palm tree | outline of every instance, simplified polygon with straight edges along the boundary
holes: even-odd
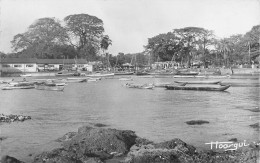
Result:
[[[103,52],[103,56],[106,57],[105,52],[108,48],[110,44],[111,45],[112,45],[112,41],[110,40],[108,35],[104,35],[102,38],[101,43],[100,45]],[[107,62],[109,67],[111,67],[109,60],[109,55],[107,55]]]
[[[231,49],[228,41],[224,38],[225,39],[221,39],[218,43],[218,47],[217,45],[218,49],[218,51],[223,54],[224,61],[224,65],[227,66],[228,66],[229,62],[228,63],[229,58],[229,54],[231,51]]]

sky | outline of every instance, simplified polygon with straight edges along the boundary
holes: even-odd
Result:
[[[128,53],[135,53],[144,51],[144,46],[147,45],[148,39],[161,33],[166,33],[178,28],[191,27],[200,27],[214,31],[216,36],[220,38],[228,37],[234,34],[244,34],[252,29],[252,27],[260,24],[260,0],[0,0],[0,51],[6,53],[12,52],[10,40],[17,34],[26,32],[29,26],[36,20],[40,18],[50,17],[54,17],[60,20],[69,15],[84,13],[95,16],[103,20],[104,24],[105,32],[109,36],[112,41],[112,46],[109,47],[108,52],[116,56],[119,52]]]

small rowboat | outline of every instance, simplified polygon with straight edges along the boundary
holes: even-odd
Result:
[[[177,78],[206,78],[206,76],[194,75],[175,75],[172,77]]]
[[[135,73],[133,72],[115,72],[114,75],[133,75]]]
[[[55,91],[63,91],[65,87],[66,86],[58,86],[54,85],[42,84],[36,84],[35,87],[35,89],[40,90]]]
[[[19,76],[21,77],[32,77],[32,74],[23,74],[21,75]]]
[[[180,83],[193,84],[217,84],[221,82],[222,81],[173,81],[176,83]]]
[[[20,89],[32,89],[36,87],[33,86],[6,86],[1,88],[3,89],[1,90],[7,90]]]
[[[198,87],[182,86],[175,86],[171,85],[170,87],[170,85],[165,87],[167,88],[165,89],[170,90],[189,90],[204,91],[224,91],[230,87],[230,85],[223,86],[217,87]]]
[[[103,74],[101,73],[97,73],[95,74],[85,75],[88,77],[109,77],[114,76],[114,73],[107,73]]]
[[[128,83],[127,82],[126,87],[131,88],[144,89],[152,89],[155,87],[152,85],[145,84],[143,85],[136,85]]]
[[[187,84],[185,83],[181,83],[177,85],[173,83],[157,83],[153,84],[154,86],[155,87],[165,87],[171,85],[180,86],[184,86]]]

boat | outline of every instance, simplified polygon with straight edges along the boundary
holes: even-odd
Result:
[[[222,82],[220,81],[173,81],[176,83],[180,83],[193,84],[218,84]]]
[[[20,77],[32,77],[32,74],[21,74]]]
[[[125,86],[129,88],[133,88],[142,89],[153,89],[154,87],[154,86],[149,84],[137,85],[130,83],[126,83]]]
[[[197,75],[199,74],[199,72],[187,71],[189,72],[183,71],[179,71],[175,74],[178,75],[194,75],[192,76]]]
[[[62,71],[61,71],[55,74],[55,76],[80,76],[80,73],[78,72],[73,72],[64,70]]]
[[[94,78],[101,77],[111,77],[115,75],[114,73],[103,73],[105,74],[101,73],[97,73],[93,74],[85,75],[88,77],[96,77]]]
[[[86,79],[64,79],[60,80],[63,81],[67,83],[78,83],[87,82],[88,79],[84,78]]]
[[[120,72],[114,72],[114,75],[133,75],[135,73],[133,72],[127,72],[121,71],[123,72],[118,71]]]
[[[38,83],[36,84],[35,85],[35,89],[40,90],[56,91],[63,91],[65,87],[64,85],[62,86],[58,86],[54,83]]]
[[[177,86],[175,85],[179,86],[183,86],[187,84],[185,83],[179,83],[178,85],[175,83],[154,83],[154,85],[153,83],[154,87],[165,87],[170,85],[174,85]]]
[[[230,78],[232,76],[228,75],[223,76],[219,75],[206,75],[205,78],[210,78],[217,79],[226,78]]]
[[[206,76],[196,75],[175,75],[172,77],[177,78],[206,78]]]
[[[166,89],[169,90],[189,90],[204,91],[224,91],[230,87],[230,85],[221,86],[217,87],[199,87],[191,86],[193,87],[189,86],[177,86],[170,85],[166,86]]]
[[[0,89],[5,90],[21,89],[32,89],[36,88],[32,85],[28,86],[14,86],[8,85],[10,86],[5,86]]]

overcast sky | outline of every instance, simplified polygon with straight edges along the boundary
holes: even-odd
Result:
[[[213,30],[218,37],[227,37],[233,34],[243,34],[250,30],[253,26],[260,24],[260,0],[0,0],[0,32],[0,51],[7,53],[12,51],[10,42],[16,34],[25,32],[29,26],[37,19],[47,17],[54,17],[61,20],[65,17],[72,14],[79,14],[83,13],[95,16],[103,20],[105,31],[110,37],[113,45],[107,50],[115,56],[118,52],[131,53],[140,52],[144,50],[143,46],[147,44],[147,39],[161,33],[167,33],[173,29],[186,27],[190,26],[201,27],[206,29]]]

